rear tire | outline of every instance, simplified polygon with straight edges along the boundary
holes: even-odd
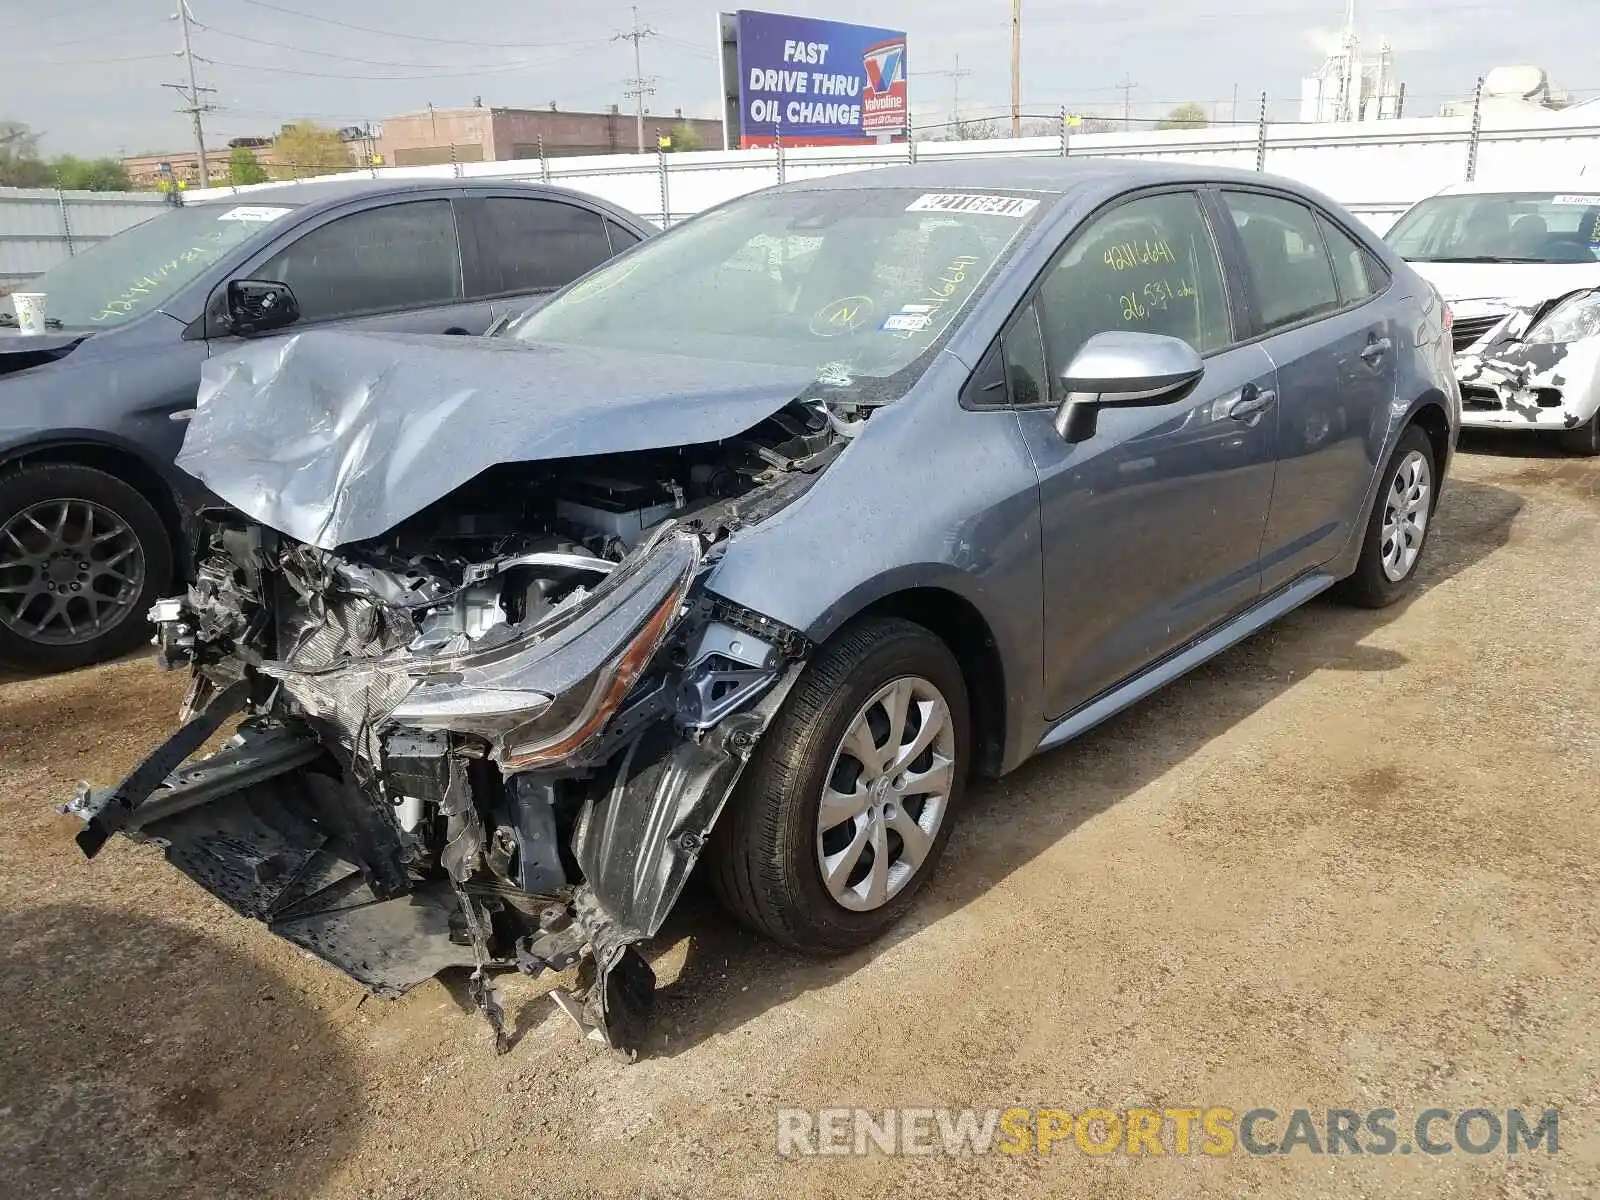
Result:
[[[1356,570],[1333,589],[1336,598],[1356,606],[1376,609],[1395,604],[1411,590],[1437,502],[1439,480],[1431,442],[1425,431],[1415,424],[1407,426],[1385,468],[1380,489],[1364,535]]]
[[[166,527],[153,505],[129,484],[105,471],[75,464],[38,462],[0,471],[0,664],[31,673],[57,672],[95,663],[133,649],[150,635],[145,615],[153,602],[171,587],[174,553]]]
[[[840,954],[876,939],[906,912],[935,869],[959,808],[971,751],[967,692],[960,667],[947,646],[922,626],[897,618],[868,618],[848,626],[819,650],[762,738],[713,836],[710,856],[713,884],[724,906],[746,926],[788,947],[813,954]],[[902,718],[897,735],[893,722],[897,696]],[[831,871],[825,879],[825,861],[839,864]]]
[[[1564,431],[1559,435],[1560,444],[1567,453],[1579,456],[1589,457],[1600,456],[1600,412],[1598,412],[1585,423],[1572,429]]]

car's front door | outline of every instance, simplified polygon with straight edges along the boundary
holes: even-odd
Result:
[[[300,320],[284,332],[331,324],[355,328],[396,332],[481,334],[487,329],[493,316],[487,299],[469,298],[453,201],[443,195],[381,202],[316,223],[246,272],[250,278],[276,280],[290,285],[300,306]]]
[[[1277,479],[1262,553],[1263,587],[1271,592],[1333,559],[1347,544],[1363,514],[1365,499],[1378,466],[1374,458],[1384,445],[1397,385],[1397,356],[1400,339],[1413,334],[1395,319],[1394,306],[1371,299],[1386,279],[1375,259],[1332,221],[1289,197],[1256,191],[1224,191],[1221,197],[1234,227],[1249,282],[1255,329],[1268,335],[1262,343],[1277,369],[1280,408]]]
[[[1018,411],[1039,477],[1041,504],[1047,716],[1056,717],[1076,709],[1203,632],[1250,606],[1259,597],[1259,552],[1272,494],[1277,418],[1273,364],[1259,346],[1235,346],[1235,313],[1210,225],[1196,192],[1181,189],[1138,196],[1096,216],[1075,234],[1041,280],[1035,300],[1003,337],[1010,372],[1051,379],[1048,401]],[[1102,408],[1094,435],[1070,445],[1057,433],[1053,417],[1063,397],[1054,382],[1090,335],[1109,330],[1138,330],[1180,337],[1201,353],[1206,370],[1197,387],[1181,398],[1159,406]]]
[[[590,208],[555,199],[490,191],[470,196],[463,205],[480,253],[482,294],[490,299],[495,317],[518,314],[540,305],[548,297],[638,239]]]

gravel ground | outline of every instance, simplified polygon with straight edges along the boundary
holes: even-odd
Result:
[[[794,959],[737,931],[696,893],[649,951],[662,981],[655,1044],[632,1066],[582,1042],[533,980],[506,983],[517,1046],[496,1060],[459,984],[427,983],[397,1003],[364,999],[356,985],[231,914],[165,864],[156,850],[119,841],[88,865],[70,842],[76,823],[51,811],[79,776],[112,781],[168,731],[182,682],[137,659],[54,678],[0,683],[0,1176],[9,1195],[36,1196],[293,1197],[834,1195],[1184,1197],[1570,1197],[1600,1194],[1600,816],[1596,810],[1600,739],[1600,463],[1549,457],[1527,442],[1470,444],[1447,488],[1413,601],[1378,615],[1315,603],[1066,749],[974,790],[930,895],[890,940],[838,963]],[[1069,1110],[1177,1106],[1392,1109],[1561,1109],[1558,1155],[1089,1157],[1066,1144],[1048,1156],[779,1158],[773,1139],[778,1108],[1052,1104]]]

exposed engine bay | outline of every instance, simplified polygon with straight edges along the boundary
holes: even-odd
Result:
[[[92,857],[115,832],[162,844],[170,861],[236,910],[345,971],[377,994],[394,996],[450,966],[470,969],[472,995],[507,1048],[493,972],[579,969],[579,986],[552,994],[588,1035],[626,1052],[636,1048],[655,978],[633,944],[656,933],[677,899],[748,757],[810,650],[802,634],[711,595],[701,587],[732,533],[793,501],[843,448],[847,438],[823,403],[791,402],[736,438],[687,446],[494,465],[379,536],[324,550],[221,507],[198,521],[191,585],[152,610],[161,662],[193,673],[180,731],[116,788],[81,788],[69,809],[87,822],[77,840]],[[188,759],[236,718],[237,730],[218,754]]]

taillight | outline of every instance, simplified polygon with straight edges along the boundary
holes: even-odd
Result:
[[[1452,332],[1454,316],[1451,307],[1445,303],[1443,310],[1443,319],[1444,331],[1448,335]]]

